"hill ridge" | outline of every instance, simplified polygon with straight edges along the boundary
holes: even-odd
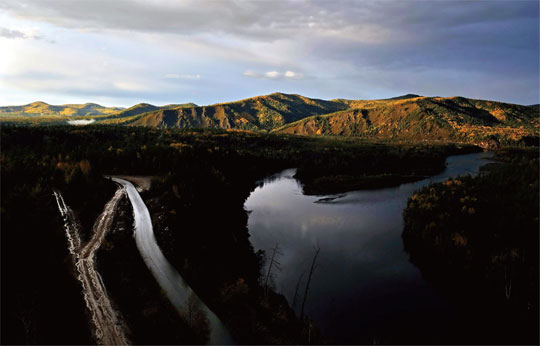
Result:
[[[32,117],[39,116],[94,116],[114,113],[122,110],[122,108],[116,107],[105,107],[95,103],[75,104],[52,105],[42,101],[35,101],[26,105],[16,106],[10,106],[0,107],[0,116],[10,116],[14,117],[18,116],[21,117],[28,116]]]
[[[461,96],[442,97],[407,94],[387,99],[369,100],[354,100],[342,99],[324,100],[293,94],[276,92],[244,99],[201,106],[192,103],[157,106],[147,103],[140,103],[126,109],[108,108],[100,110],[104,113],[93,115],[84,107],[97,109],[97,104],[74,105],[66,110],[37,101],[31,106],[0,107],[0,120],[6,121],[6,110],[28,107],[27,112],[37,113],[52,124],[69,118],[95,119],[96,123],[165,128],[211,128],[234,129],[308,135],[344,136],[371,139],[382,139],[424,141],[448,141],[473,143],[488,147],[506,143],[533,142],[538,136],[540,125],[537,105],[526,106],[487,100],[472,99]],[[43,109],[49,113],[43,114]]]
[[[334,135],[367,138],[414,140],[430,140],[471,142],[488,147],[506,143],[515,142],[537,136],[540,123],[538,116],[532,108],[525,106],[492,101],[470,99],[459,96],[451,97],[424,97],[405,99],[362,101],[353,101],[350,109],[326,115],[308,117],[275,129],[274,132],[310,135]]]

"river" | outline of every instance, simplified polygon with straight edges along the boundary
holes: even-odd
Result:
[[[337,196],[303,196],[300,184],[293,178],[295,170],[289,169],[267,179],[252,192],[245,204],[245,209],[251,211],[248,222],[251,242],[256,250],[263,249],[270,255],[271,248],[279,244],[282,254],[278,259],[281,264],[281,271],[276,272],[274,283],[277,291],[283,293],[291,305],[298,279],[304,274],[298,292],[300,303],[294,307],[298,313],[315,247],[319,245],[321,249],[306,302],[306,313],[312,317],[325,336],[338,343],[425,343],[436,344],[442,342],[458,328],[467,328],[467,321],[460,321],[450,303],[444,300],[423,278],[419,270],[409,262],[408,255],[404,252],[401,236],[403,229],[402,213],[408,199],[414,191],[433,182],[443,181],[449,177],[470,174],[474,176],[493,154],[489,152],[452,156],[447,159],[447,167],[443,173],[421,181],[384,189],[355,191]]]
[[[234,344],[234,341],[226,328],[221,321],[196,294],[164,256],[156,241],[154,233],[151,218],[148,209],[137,191],[131,182],[113,176],[112,180],[123,186],[132,205],[134,214],[135,240],[140,253],[147,266],[160,286],[166,294],[168,298],[177,311],[184,316],[189,316],[188,306],[195,306],[205,314],[208,321],[209,331],[209,344]]]

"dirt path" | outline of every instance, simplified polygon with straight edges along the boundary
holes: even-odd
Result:
[[[119,188],[113,197],[105,206],[104,211],[100,214],[93,227],[93,236],[86,245],[81,245],[79,234],[79,223],[71,209],[66,205],[60,192],[54,191],[58,206],[63,217],[70,251],[73,256],[76,269],[79,274],[77,279],[82,283],[84,297],[87,307],[91,314],[95,330],[95,335],[98,342],[105,345],[127,345],[128,341],[126,337],[121,323],[112,305],[100,276],[95,267],[95,251],[100,247],[107,232],[110,228],[119,202],[124,195],[124,188]]]

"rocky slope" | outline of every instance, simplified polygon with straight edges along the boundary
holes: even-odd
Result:
[[[320,115],[346,109],[351,106],[341,102],[312,99],[298,95],[277,93],[251,98],[234,102],[203,106],[161,110],[148,113],[132,122],[131,125],[135,125],[163,127],[199,127],[222,128],[235,128],[257,130],[270,130],[312,115]]]
[[[488,101],[469,99],[461,97],[442,98],[438,97],[413,97],[413,98],[366,101],[344,101],[351,107],[346,110],[325,115],[309,117],[276,129],[275,132],[308,135],[333,135],[369,138],[415,140],[432,140],[470,142],[487,146],[523,141],[533,142],[538,133],[540,122],[538,111],[531,107]]]

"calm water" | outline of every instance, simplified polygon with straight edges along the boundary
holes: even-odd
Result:
[[[447,169],[441,174],[428,179],[391,188],[350,192],[334,200],[321,202],[321,198],[329,196],[307,196],[302,194],[301,186],[293,177],[295,170],[290,169],[268,179],[252,192],[245,204],[246,210],[252,211],[249,217],[248,226],[253,247],[269,251],[278,243],[283,254],[278,259],[281,264],[281,269],[274,278],[275,287],[292,303],[296,285],[301,275],[305,272],[298,293],[296,309],[299,313],[305,285],[314,253],[314,247],[318,244],[321,249],[304,311],[312,317],[325,336],[332,338],[335,342],[360,343],[384,342],[389,343],[436,343],[444,341],[458,329],[467,327],[468,322],[456,317],[451,306],[423,279],[419,270],[408,261],[408,256],[403,250],[401,235],[403,228],[402,213],[408,198],[416,190],[432,182],[442,181],[451,176],[475,174],[492,154],[486,152],[450,157],[447,161]]]

